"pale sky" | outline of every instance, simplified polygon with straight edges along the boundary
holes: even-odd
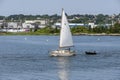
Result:
[[[6,16],[16,14],[25,14],[30,15],[28,14],[36,15],[40,15],[47,14],[51,15],[56,14],[61,14],[62,7],[63,8],[64,8],[66,13],[70,15],[73,14],[100,14],[100,13],[104,14],[108,14],[110,15],[115,14],[119,14],[120,12],[120,0],[0,0],[0,15]]]

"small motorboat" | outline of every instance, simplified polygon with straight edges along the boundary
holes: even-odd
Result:
[[[96,55],[97,54],[96,51],[86,51],[84,52],[88,55]]]

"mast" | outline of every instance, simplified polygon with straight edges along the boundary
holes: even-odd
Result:
[[[72,35],[70,29],[69,24],[67,18],[63,9],[62,10],[62,17],[61,24],[60,37],[60,42],[59,47],[62,48],[66,48],[74,46],[73,45]]]

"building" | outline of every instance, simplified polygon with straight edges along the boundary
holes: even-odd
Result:
[[[48,22],[47,20],[27,20],[26,19],[25,24],[31,24],[37,26],[39,27],[37,28],[42,28],[47,27],[45,26],[49,23]]]
[[[91,28],[95,28],[97,26],[93,23],[88,23],[88,26]]]
[[[18,23],[16,22],[10,22],[6,23],[8,24],[7,28],[10,29],[15,29],[16,28],[17,30],[18,26]]]
[[[22,27],[25,29],[28,29],[35,28],[35,26],[29,23],[22,23]]]
[[[86,25],[82,23],[69,23],[70,28],[71,27],[84,26]],[[56,23],[55,22],[54,27],[60,27],[61,25],[61,23]]]

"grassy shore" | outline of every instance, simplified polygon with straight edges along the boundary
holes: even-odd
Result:
[[[110,34],[104,33],[74,33],[73,35],[77,36],[81,35],[94,36],[120,36],[120,34],[118,33],[108,33]]]
[[[0,32],[1,37],[3,35],[59,35],[59,33],[53,33],[55,34],[49,33],[44,33],[32,32],[18,32],[14,33],[10,32]]]
[[[15,33],[5,32],[0,32],[0,35],[59,35],[59,33],[45,33],[31,32],[19,32]],[[78,36],[82,35],[91,36],[120,36],[120,34],[116,33],[108,33],[110,34],[104,33],[73,33],[73,36]]]

